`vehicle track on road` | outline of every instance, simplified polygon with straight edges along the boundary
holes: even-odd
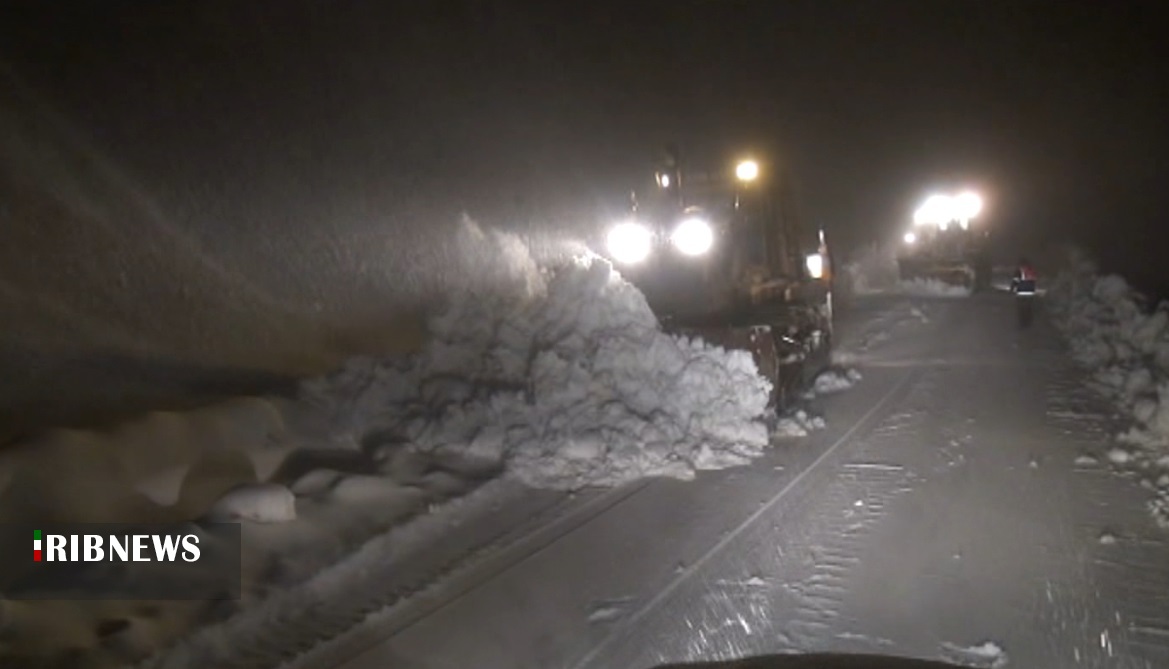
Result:
[[[856,435],[866,428],[874,426],[884,410],[913,386],[913,382],[921,376],[922,370],[916,369],[906,373],[887,391],[845,432],[810,464],[806,467],[745,519],[728,531],[700,557],[689,564],[642,606],[624,619],[620,625],[614,627],[608,635],[577,661],[569,665],[574,669],[582,669],[589,666],[612,646],[626,637],[637,624],[661,606],[666,599],[697,574],[706,564],[791,494],[799,489],[809,475],[825,467],[839,466],[844,446],[852,441]]]

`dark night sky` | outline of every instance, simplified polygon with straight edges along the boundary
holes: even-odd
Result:
[[[1088,244],[1110,265],[1152,284],[1169,279],[1157,275],[1169,176],[1169,82],[1157,3],[1092,2],[890,1],[469,3],[295,2],[100,2],[69,13],[58,3],[7,3],[0,17],[0,51],[8,63],[208,243],[256,235],[290,235],[321,220],[420,226],[464,208],[487,221],[601,216],[669,139],[698,150],[739,150],[766,144],[800,177],[803,214],[850,244],[894,235],[929,188],[952,180],[979,185],[989,197],[992,225],[1027,248],[1068,237]]]

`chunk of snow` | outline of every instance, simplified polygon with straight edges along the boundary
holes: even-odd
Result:
[[[809,415],[805,410],[798,410],[776,420],[772,430],[772,436],[780,438],[795,438],[807,436],[810,432],[826,428],[826,423],[822,417]]]
[[[612,606],[593,609],[588,616],[588,622],[593,624],[606,622],[610,622],[619,618],[623,615],[624,611],[623,607]]]
[[[1106,531],[1101,533],[1098,540],[1100,544],[1107,545],[1114,545],[1117,541],[1116,535],[1110,532]]]
[[[1074,459],[1074,464],[1078,466],[1091,466],[1096,465],[1100,462],[1096,457],[1089,455],[1080,455]]]
[[[1110,461],[1115,464],[1124,464],[1129,462],[1132,458],[1132,454],[1126,450],[1118,447],[1114,447],[1108,451],[1107,456]]]
[[[1147,429],[1134,426],[1122,433],[1116,436],[1117,441],[1123,444],[1145,449],[1154,448],[1160,448],[1164,441],[1162,437]]]
[[[992,641],[987,641],[975,646],[963,647],[950,643],[942,643],[944,653],[950,661],[960,662],[978,667],[985,667],[989,669],[998,669],[1007,665],[1008,661],[1007,655],[1001,647]]]
[[[1169,529],[1169,494],[1162,493],[1148,502],[1148,507],[1156,522],[1161,529]]]
[[[207,514],[210,519],[221,521],[246,520],[263,523],[287,522],[296,519],[295,496],[286,486],[272,483],[240,485],[227,493],[216,502]]]
[[[777,437],[782,438],[794,438],[807,436],[808,432],[801,424],[796,421],[789,418],[779,419],[772,433]]]
[[[597,602],[592,605],[588,618],[588,622],[592,624],[610,622],[615,620],[624,615],[634,600],[632,597],[623,597],[614,599]]]
[[[814,394],[828,394],[843,391],[849,389],[854,385],[862,378],[859,372],[853,368],[846,370],[829,370],[822,373],[816,378],[813,387]]]

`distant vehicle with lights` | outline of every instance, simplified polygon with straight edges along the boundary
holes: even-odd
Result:
[[[929,197],[914,213],[912,229],[904,233],[898,260],[900,275],[903,280],[928,279],[977,290],[990,288],[992,269],[989,254],[989,232],[982,220],[983,202],[979,195],[971,191],[963,191],[956,194],[936,194]]]
[[[713,344],[751,351],[761,372],[773,381],[773,405],[782,406],[802,388],[805,382],[828,366],[832,334],[831,266],[824,231],[806,229],[797,218],[789,182],[778,167],[757,157],[724,160],[712,165],[683,165],[676,149],[667,150],[646,187],[632,192],[629,215],[608,227],[602,247],[622,275],[638,286],[663,325],[671,331],[696,335]]]

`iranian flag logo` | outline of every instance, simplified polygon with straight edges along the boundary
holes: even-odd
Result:
[[[42,534],[40,530],[34,530],[34,562],[42,562]]]

